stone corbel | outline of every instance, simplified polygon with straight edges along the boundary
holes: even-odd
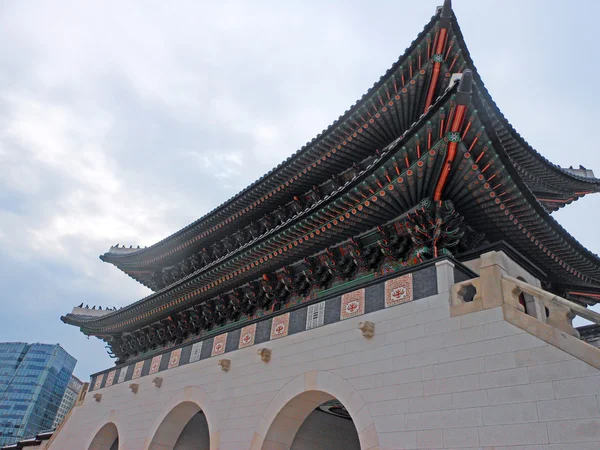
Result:
[[[102,397],[102,394],[98,393],[97,393],[93,395],[93,397],[96,402],[100,402]]]
[[[359,325],[359,329],[361,330],[363,337],[370,338],[374,336],[375,326],[374,322],[368,321],[364,321],[366,322],[360,322]]]
[[[270,361],[272,353],[271,349],[263,348],[262,348],[258,350],[258,355],[260,355],[262,361],[266,363],[267,363]]]
[[[223,359],[218,361],[218,365],[220,365],[222,370],[226,372],[230,370],[231,361],[228,359]]]
[[[130,390],[135,394],[138,392],[139,388],[139,384],[135,383],[133,383],[129,385]]]
[[[163,378],[161,377],[155,377],[152,382],[155,386],[155,387],[160,388],[162,386]]]

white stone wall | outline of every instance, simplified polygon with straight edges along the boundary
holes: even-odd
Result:
[[[119,450],[146,449],[161,421],[174,406],[185,400],[197,402],[206,415],[211,435],[211,449],[231,450],[258,449],[277,413],[294,396],[310,390],[324,391],[338,398],[352,414],[363,450],[474,448],[478,449],[585,450],[600,449],[600,371],[505,321],[501,307],[450,318],[449,295],[444,293],[261,344],[273,350],[271,362],[264,364],[256,353],[257,345],[226,354],[231,361],[231,370],[225,373],[217,364],[218,356],[160,373],[163,378],[162,388],[155,388],[150,377],[138,378],[139,390],[136,395],[128,389],[129,382],[94,391],[103,395],[98,404],[89,393],[82,405],[77,407],[50,447],[51,450],[86,450],[95,434],[106,422],[114,422],[119,430]],[[357,324],[366,320],[375,322],[375,337],[364,339]]]

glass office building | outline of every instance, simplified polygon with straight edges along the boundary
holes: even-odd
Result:
[[[81,390],[83,386],[83,382],[73,375],[72,375],[60,405],[53,423],[52,428],[57,428],[62,422],[73,407],[77,400]]]
[[[52,428],[53,422],[77,361],[59,345],[15,343],[0,343],[0,447]]]

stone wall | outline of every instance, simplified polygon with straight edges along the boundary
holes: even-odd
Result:
[[[204,411],[211,437],[210,448],[225,450],[260,449],[266,436],[273,436],[273,427],[282,422],[294,428],[294,400],[306,394],[322,392],[341,401],[351,414],[363,450],[466,448],[548,450],[579,450],[600,448],[600,370],[561,349],[536,335],[546,324],[538,330],[508,323],[504,304],[454,316],[448,292],[455,279],[451,262],[443,261],[437,265],[437,294],[262,343],[273,352],[269,363],[261,361],[254,347],[241,348],[226,354],[232,365],[227,373],[217,364],[218,358],[209,358],[161,372],[162,384],[157,388],[150,376],[139,378],[137,394],[130,390],[130,381],[98,389],[101,398],[96,402],[91,392],[74,411],[50,446],[51,450],[87,449],[97,431],[109,421],[119,428],[119,449],[170,448],[166,446],[151,447],[152,438],[170,411],[183,402],[194,402]],[[586,353],[580,357],[594,364],[599,360],[600,350],[578,341]],[[364,320],[375,323],[374,336],[366,339],[358,328]],[[517,311],[517,318],[527,324],[535,319]],[[558,332],[557,339],[576,339]]]

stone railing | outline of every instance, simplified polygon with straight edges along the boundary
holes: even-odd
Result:
[[[546,323],[570,334],[579,338],[579,333],[572,325],[572,320],[576,315],[600,325],[600,314],[592,310],[586,308],[572,301],[568,300],[505,274],[502,274],[502,280],[503,284],[511,287],[510,294],[518,303],[518,297],[521,292],[531,295],[542,302],[546,311]]]
[[[549,325],[575,337],[579,338],[579,332],[572,325],[573,318],[577,315],[594,323],[600,324],[600,314],[587,308],[518,279],[508,275],[502,265],[502,255],[497,252],[491,252],[481,256],[480,277],[467,280],[454,284],[451,288],[451,308],[453,317],[498,306],[508,305],[524,313],[525,309],[518,299],[522,293],[530,295],[543,304],[542,317],[531,316]]]

